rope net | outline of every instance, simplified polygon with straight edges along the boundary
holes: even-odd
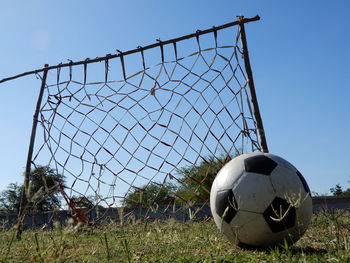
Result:
[[[237,154],[260,150],[257,127],[251,107],[247,76],[244,65],[239,27],[230,28],[147,50],[140,49],[137,53],[109,59],[107,55],[106,61],[60,68],[48,71],[42,103],[40,107],[32,165],[35,169],[45,164],[65,179],[60,185],[61,208],[70,209],[80,221],[89,222],[111,218],[161,218],[174,217],[184,219],[197,215],[204,216],[211,213],[201,209],[209,200],[210,186],[216,174],[224,164]]]

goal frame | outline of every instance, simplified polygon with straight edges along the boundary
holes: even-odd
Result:
[[[124,56],[140,52],[157,47],[163,48],[163,46],[176,43],[191,38],[197,38],[201,35],[212,33],[216,34],[217,31],[226,28],[234,26],[239,26],[242,48],[244,65],[247,76],[247,83],[249,88],[253,112],[257,128],[258,137],[260,141],[261,151],[267,153],[268,149],[264,128],[257,97],[249,55],[245,29],[245,24],[253,21],[257,21],[261,18],[257,16],[250,18],[244,18],[243,16],[239,16],[237,21],[232,22],[205,30],[197,30],[195,33],[164,41],[157,40],[157,42],[153,44],[124,52],[119,51],[115,54],[111,54],[93,59],[88,59],[76,62],[71,61],[67,63],[50,66],[47,63],[43,68],[27,72],[14,76],[0,80],[1,83],[28,75],[42,73],[40,89],[33,118],[30,140],[27,157],[24,178],[24,188],[22,193],[17,226],[17,238],[19,239],[23,230],[23,222],[28,202],[28,196],[31,168],[37,128],[40,109],[46,84],[47,75],[50,70],[81,65],[85,66],[88,64],[104,61],[115,58],[120,58],[124,77],[125,80]]]

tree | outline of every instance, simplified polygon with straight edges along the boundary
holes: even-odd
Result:
[[[190,200],[194,202],[205,202],[209,200],[211,187],[214,180],[216,176],[222,167],[233,158],[231,155],[221,155],[219,158],[211,157],[204,159],[199,165],[195,165],[183,168],[179,170],[180,180],[180,185],[177,194],[182,199],[186,200]]]
[[[0,193],[0,212],[3,213],[18,213],[20,206],[21,195],[23,188],[23,186],[19,185],[16,183],[12,183],[7,186],[7,189]]]
[[[30,189],[28,193],[28,211],[48,211],[53,210],[60,207],[61,201],[59,196],[60,186],[65,183],[65,179],[63,175],[59,174],[54,170],[48,166],[39,166],[33,170],[30,175],[29,180]],[[13,183],[8,186],[6,190],[0,193],[0,210],[9,213],[16,213],[19,211],[22,193],[24,188],[23,185],[16,184]]]
[[[159,184],[152,183],[136,189],[131,192],[126,196],[125,201],[125,206],[145,206],[147,207],[157,205],[161,205],[168,204],[174,202],[175,196],[175,192],[177,188],[174,184],[167,183],[163,185]]]
[[[136,189],[131,192],[125,197],[125,206],[148,206],[175,203],[173,202],[180,203],[185,201],[200,202],[205,202],[209,200],[211,187],[216,176],[223,166],[232,159],[232,155],[222,155],[218,157],[209,157],[203,160],[197,165],[190,166],[179,169],[177,179],[179,183],[175,185],[169,183],[164,185],[152,183]]]
[[[332,188],[330,188],[330,190],[334,197],[335,196],[350,196],[350,188],[348,188],[345,190],[343,190],[341,186],[339,185],[341,184],[336,184],[336,186]]]
[[[70,197],[70,201],[75,204],[75,208],[84,208],[88,209],[97,208],[103,208],[103,206],[98,204],[99,203],[97,198],[96,197],[91,195],[89,196],[75,196],[77,195]]]
[[[32,206],[31,210],[38,211],[50,211],[56,209],[60,207],[61,203],[59,195],[60,191],[60,185],[64,185],[65,181],[65,177],[54,170],[48,166],[39,166],[31,172],[30,179],[30,188],[29,195],[31,199]]]

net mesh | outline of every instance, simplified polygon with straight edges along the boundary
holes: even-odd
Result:
[[[59,186],[63,198],[62,207],[71,209],[81,221],[92,221],[114,216],[110,211],[119,211],[116,217],[120,218],[121,206],[124,216],[132,214],[139,218],[181,217],[180,211],[186,210],[187,216],[192,217],[193,211],[198,214],[209,199],[210,186],[215,175],[224,163],[237,154],[260,150],[256,122],[251,108],[247,77],[244,67],[239,27],[233,27],[168,45],[164,45],[148,50],[141,49],[137,54],[119,56],[96,63],[88,63],[78,66],[64,67],[48,71],[43,99],[39,114],[39,123],[32,162],[34,167],[46,165],[65,178],[65,183]]]

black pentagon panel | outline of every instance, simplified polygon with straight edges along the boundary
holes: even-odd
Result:
[[[302,174],[298,171],[297,170],[297,175],[301,181],[303,185],[304,189],[306,193],[310,193],[310,190],[308,185],[305,179]]]
[[[270,175],[272,171],[276,168],[278,164],[276,162],[269,158],[263,155],[256,155],[258,156],[253,156],[248,158],[244,160],[245,164],[245,170],[248,172],[257,173],[259,174]]]
[[[222,218],[225,222],[230,223],[236,214],[237,212],[237,203],[235,198],[231,189],[227,189],[229,190],[225,190],[219,191],[217,192],[216,201],[215,205],[217,214]]]
[[[263,215],[272,232],[276,233],[277,232],[283,231],[294,226],[295,225],[296,215],[296,211],[294,207],[290,207],[290,204],[284,199],[277,197],[276,197],[269,206],[264,212]]]

